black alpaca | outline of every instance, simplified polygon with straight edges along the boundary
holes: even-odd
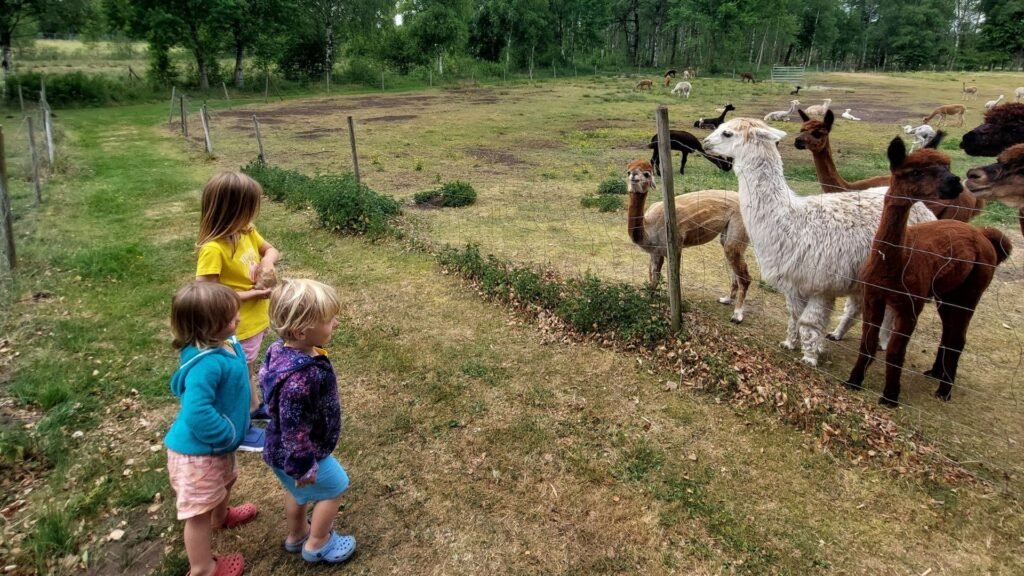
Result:
[[[796,88],[790,92],[790,95],[798,95],[800,90],[802,87],[798,85],[794,87]]]
[[[727,112],[736,110],[730,102],[724,108],[719,117],[715,118],[701,118],[694,122],[693,126],[696,128],[700,128],[704,129],[713,130],[723,123]]]
[[[680,175],[684,174],[685,165],[689,154],[694,153],[705,157],[723,171],[731,170],[732,164],[729,159],[705,153],[701,141],[689,132],[677,130],[670,130],[670,144],[671,150],[680,151],[682,155],[680,166]],[[648,147],[653,149],[651,162],[656,174],[660,176],[660,159],[657,133],[651,139]]]

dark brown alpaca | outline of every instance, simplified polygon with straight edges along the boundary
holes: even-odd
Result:
[[[862,388],[865,373],[878,347],[880,326],[887,308],[893,318],[893,326],[886,350],[885,385],[879,403],[897,407],[900,390],[900,380],[908,342],[916,327],[918,316],[928,300],[934,299],[942,324],[941,342],[932,367],[926,374],[941,381],[935,395],[944,400],[950,400],[960,357],[965,345],[967,330],[977,304],[993,278],[996,266],[1007,258],[1012,247],[1008,239],[995,228],[979,228],[954,220],[942,220],[907,227],[908,214],[915,201],[936,196],[951,198],[960,194],[962,187],[959,178],[951,173],[949,157],[928,147],[907,156],[904,142],[897,136],[887,149],[891,170],[891,184],[884,201],[882,218],[874,238],[869,257],[862,268],[859,279],[864,288],[863,323],[859,357],[846,383],[851,388]],[[937,146],[941,133],[928,146]]]
[[[797,149],[812,151],[817,177],[824,193],[841,192],[853,190],[864,190],[869,188],[889,185],[890,178],[888,174],[850,182],[842,178],[836,167],[830,146],[830,134],[836,118],[831,110],[826,111],[823,121],[811,118],[802,110],[797,110],[804,122],[794,144]],[[983,209],[984,202],[967,191],[963,191],[960,195],[951,199],[935,199],[923,203],[940,219],[958,220],[966,222]]]
[[[970,156],[996,156],[1013,145],[1024,143],[1024,103],[1009,103],[994,108],[986,112],[984,123],[973,129],[964,135],[959,146]],[[1024,233],[1024,206],[1020,206],[1019,211],[1019,222],[1020,228]]]
[[[743,72],[740,76],[741,78],[741,82],[746,82],[748,81],[752,83],[756,82],[756,81],[754,77],[751,73],[747,72]]]
[[[1024,215],[1024,143],[1014,145],[1002,151],[999,155],[996,163],[972,169],[968,172],[966,184],[967,188],[979,198],[998,200],[1008,206],[1018,208]],[[1024,217],[1020,217],[1019,223],[1024,234]]]

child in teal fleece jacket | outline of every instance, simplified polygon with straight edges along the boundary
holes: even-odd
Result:
[[[257,516],[257,507],[248,503],[238,507],[227,507],[231,489],[238,475],[234,454],[249,426],[249,380],[245,354],[234,335],[238,322],[239,301],[234,291],[220,284],[193,282],[178,290],[173,299],[171,325],[175,347],[180,350],[180,365],[171,380],[171,390],[181,401],[181,408],[164,439],[168,455],[167,466],[171,484],[176,494],[177,518],[185,521],[184,541],[192,576],[223,575],[241,575],[245,562],[240,554],[214,557],[211,545],[212,529],[231,528],[252,520]]]

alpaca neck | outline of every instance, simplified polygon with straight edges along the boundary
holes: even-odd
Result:
[[[644,227],[644,211],[647,194],[646,192],[636,193],[630,191],[629,198],[629,203],[627,213],[627,223],[629,236],[634,243],[642,247],[647,245],[646,231]]]
[[[872,244],[872,251],[880,257],[880,261],[871,260],[876,263],[874,272],[877,276],[881,270],[901,270],[907,226],[913,202],[906,199],[898,187],[893,186],[884,198],[882,216]],[[878,277],[873,280],[878,283]]]
[[[727,113],[727,110],[723,110],[719,117],[718,116],[717,121],[719,125],[724,122],[724,119]]]
[[[817,177],[824,193],[838,192],[849,189],[849,183],[841,177],[834,162],[829,142],[826,141],[825,145],[820,151],[812,151]]]
[[[782,212],[791,211],[800,200],[789,188],[785,180],[781,158],[777,149],[772,144],[761,148],[754,154],[749,157],[739,157],[734,160],[734,170],[738,176],[741,200],[741,211],[746,222],[748,214],[753,218],[771,220]]]

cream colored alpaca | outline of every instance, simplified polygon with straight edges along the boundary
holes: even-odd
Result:
[[[1018,103],[1024,100],[1024,86],[1015,89],[1015,98]]]
[[[677,228],[677,241],[680,248],[704,244],[720,236],[732,276],[730,295],[719,298],[719,302],[725,304],[735,303],[731,322],[740,323],[744,320],[744,303],[750,277],[745,257],[748,240],[739,209],[737,192],[723,190],[702,190],[675,197]],[[649,280],[652,286],[659,282],[663,264],[668,252],[663,202],[654,203],[644,212],[647,193],[656,187],[652,166],[647,160],[635,160],[627,166],[627,185],[629,190],[628,233],[635,244],[650,255]]]
[[[809,107],[805,110],[805,113],[810,116],[824,116],[828,110],[832,101],[833,100],[829,98],[825,98],[822,105],[813,105]]]
[[[972,99],[976,99],[977,97],[978,90],[977,86],[967,86],[965,82],[962,82],[962,99],[965,100]]]
[[[770,112],[764,117],[764,121],[789,121],[791,116],[796,113],[797,109],[800,104],[799,100],[792,100],[790,103],[790,108],[787,110],[776,111]]]
[[[999,104],[1003,100],[1005,96],[1000,94],[997,99],[988,101],[985,104],[985,108],[988,110],[993,108]]]
[[[786,133],[755,119],[735,118],[723,124],[704,140],[705,151],[732,159],[739,182],[740,211],[761,270],[763,280],[785,294],[790,315],[784,347],[791,349],[801,345],[804,363],[816,366],[824,347],[825,331],[837,296],[848,296],[846,311],[833,336],[843,333],[861,312],[861,288],[857,283],[858,271],[868,256],[875,231],[881,219],[885,188],[811,196],[798,196],[787,184],[777,143]],[[934,221],[936,216],[918,202],[911,210],[910,223]]]

